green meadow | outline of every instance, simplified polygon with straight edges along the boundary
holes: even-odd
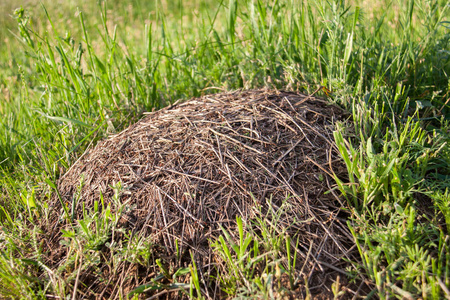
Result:
[[[348,171],[348,178],[336,178],[333,192],[341,194],[348,216],[347,223],[359,254],[358,260],[350,262],[345,276],[347,282],[364,283],[364,289],[347,297],[381,299],[450,299],[450,4],[442,0],[315,1],[301,0],[203,0],[61,1],[1,0],[0,8],[0,298],[42,299],[47,298],[76,298],[77,272],[94,272],[98,253],[86,247],[90,239],[100,238],[99,229],[85,228],[84,234],[75,235],[67,246],[67,261],[84,261],[80,266],[67,263],[51,270],[44,263],[45,250],[36,237],[39,230],[37,223],[55,213],[48,204],[58,179],[88,149],[107,136],[121,131],[141,118],[143,113],[164,107],[175,101],[223,91],[264,87],[317,94],[349,112],[349,121],[336,124],[335,141]],[[230,255],[228,272],[222,270],[223,294],[230,298],[280,298],[266,278],[283,272],[293,279],[300,273],[284,236],[278,241],[275,233],[261,218],[259,226],[273,238],[261,241],[259,253],[269,259],[276,252],[277,264],[268,262],[263,273],[251,264],[237,263],[252,256],[253,247],[232,251],[234,244],[224,236],[223,243],[211,241],[211,246],[220,254]],[[208,298],[194,262],[188,269],[175,272],[171,280],[172,286],[154,287],[157,292],[176,287],[181,295],[192,298]],[[152,259],[145,253],[145,241],[129,240],[128,251],[117,251],[116,258],[144,267]],[[238,224],[238,235],[256,238],[252,225],[241,220]],[[91,219],[108,224],[114,216],[97,213]],[[342,297],[345,292],[337,280],[332,289],[335,299]],[[147,286],[121,298],[138,297],[153,287]],[[104,226],[100,235],[108,237],[115,228]],[[176,275],[188,276],[188,281],[178,285]],[[153,267],[165,274],[164,266],[157,262]]]

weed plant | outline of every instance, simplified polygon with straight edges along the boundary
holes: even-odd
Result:
[[[450,299],[450,147],[449,73],[450,69],[450,5],[444,0],[382,0],[362,6],[344,1],[245,0],[209,1],[122,1],[98,2],[69,1],[56,4],[49,1],[40,6],[26,0],[23,7],[12,11],[12,1],[6,0],[0,6],[8,12],[0,15],[0,131],[0,293],[1,297],[43,298],[49,295],[76,297],[78,272],[92,269],[98,259],[98,249],[114,231],[120,209],[113,213],[107,208],[87,214],[83,220],[70,220],[76,225],[64,232],[68,251],[67,263],[54,272],[42,263],[42,245],[36,241],[36,219],[47,219],[52,209],[47,203],[59,176],[71,166],[86,148],[108,134],[117,132],[134,122],[146,111],[160,108],[176,100],[229,89],[262,87],[281,88],[310,93],[323,86],[319,93],[352,113],[349,122],[338,126],[335,139],[348,170],[348,178],[336,178],[337,188],[347,200],[351,216],[348,223],[362,259],[353,271],[356,280],[366,280],[373,294],[382,299],[396,298]],[[295,284],[295,255],[288,237],[275,238],[263,218],[256,223],[238,219],[238,242],[226,231],[218,241],[211,241],[211,245],[228,263],[218,274],[225,293],[232,297],[246,297],[255,293],[264,297],[273,297],[273,280],[283,272]],[[149,290],[176,289],[193,297],[205,296],[195,264],[188,269],[165,273],[163,264],[159,264],[162,276],[170,277],[171,286],[154,284],[136,288],[133,295]],[[144,240],[130,236],[127,245],[114,245],[118,257],[110,258],[112,271],[116,260],[125,260],[146,266],[152,246]],[[179,274],[191,275],[190,284],[176,282]],[[332,287],[336,297],[340,295],[338,282]],[[254,234],[254,227],[265,233],[264,238]],[[72,219],[68,209],[60,217]],[[256,265],[265,272],[253,272]],[[62,273],[71,275],[62,280]]]

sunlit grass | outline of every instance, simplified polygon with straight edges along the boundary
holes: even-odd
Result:
[[[264,87],[289,89],[309,93],[324,85],[332,93],[328,99],[342,106],[351,113],[351,121],[339,126],[335,139],[348,170],[348,178],[337,179],[338,188],[347,200],[352,216],[348,222],[361,255],[360,277],[368,278],[375,293],[382,299],[390,296],[435,299],[450,297],[445,287],[450,285],[450,214],[448,209],[450,181],[450,113],[449,106],[450,38],[449,7],[446,1],[401,1],[353,2],[351,6],[339,1],[131,1],[111,1],[98,5],[96,1],[43,1],[43,7],[35,1],[23,1],[24,10],[13,11],[19,4],[9,0],[0,2],[0,172],[0,218],[1,222],[0,295],[5,296],[22,294],[24,298],[43,297],[47,292],[66,297],[72,287],[42,265],[33,225],[36,218],[48,218],[50,209],[45,203],[54,189],[54,183],[88,146],[111,133],[117,132],[139,119],[143,112],[162,107],[180,98],[186,99],[224,89]],[[220,277],[229,296],[248,295],[251,291],[267,295],[265,279],[254,277],[252,271],[256,264],[247,266],[233,262],[236,257],[265,255],[247,244],[247,239],[254,240],[251,224],[240,221],[239,244],[229,238],[226,231],[222,239],[212,244],[218,254],[232,257]],[[86,222],[107,223],[118,216],[97,214],[78,221],[72,232],[65,232],[71,242],[92,245],[115,229],[106,226],[90,231]],[[126,259],[144,265],[146,260],[141,241],[130,238],[130,249],[117,251]],[[201,294],[195,265],[191,265],[192,280],[189,293],[192,297]],[[82,249],[68,260],[83,256],[88,261],[93,258]],[[282,250],[283,260],[291,256],[290,249]],[[271,264],[266,271],[275,276],[276,270]],[[292,263],[282,266],[289,275]],[[71,218],[67,210],[62,217]]]

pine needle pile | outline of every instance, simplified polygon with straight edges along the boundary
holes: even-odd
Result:
[[[76,286],[87,297],[99,297],[114,298],[154,279],[162,269],[155,261],[162,262],[171,270],[189,266],[194,260],[201,278],[203,294],[210,298],[223,298],[217,273],[226,272],[225,261],[215,253],[211,245],[226,229],[236,241],[236,216],[250,224],[255,217],[266,214],[269,223],[281,206],[290,208],[281,213],[276,223],[278,233],[290,236],[297,253],[297,277],[310,279],[310,285],[321,286],[329,274],[339,274],[347,266],[343,258],[351,258],[353,242],[345,223],[345,216],[340,209],[344,205],[333,191],[333,174],[345,176],[346,171],[341,162],[332,137],[333,122],[343,119],[343,111],[318,98],[289,92],[261,90],[249,90],[205,96],[150,113],[136,124],[100,143],[81,157],[58,182],[59,196],[52,197],[54,216],[49,223],[43,224],[45,240],[49,247],[47,266],[55,268],[67,263],[67,238],[61,233],[86,215],[86,211],[96,209],[101,213],[109,204],[113,209],[122,208],[114,233],[98,244],[96,250],[102,253],[96,265],[77,275]],[[115,263],[116,271],[110,269],[105,261],[114,256],[109,245],[129,240],[131,236],[150,241],[152,246],[148,260],[140,264],[124,261]],[[167,292],[166,297],[178,297],[185,294]],[[61,217],[64,213],[63,204],[68,218]]]

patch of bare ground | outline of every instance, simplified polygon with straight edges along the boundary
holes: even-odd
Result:
[[[333,123],[346,117],[340,109],[316,97],[288,92],[264,90],[248,90],[205,96],[150,113],[140,121],[120,133],[101,142],[82,156],[58,182],[59,198],[55,195],[52,200],[53,213],[49,222],[42,223],[43,233],[41,238],[48,247],[46,265],[53,270],[66,263],[68,248],[62,242],[62,230],[69,228],[102,198],[105,206],[112,201],[114,183],[121,182],[123,188],[119,200],[126,205],[117,226],[121,228],[97,250],[101,253],[97,262],[73,278],[66,278],[67,283],[77,287],[79,295],[88,298],[119,298],[137,286],[150,282],[161,271],[154,261],[159,258],[171,271],[191,264],[191,252],[201,275],[202,293],[207,298],[224,298],[217,277],[217,272],[225,272],[226,265],[214,252],[209,243],[222,234],[220,226],[233,233],[236,227],[236,215],[249,222],[255,217],[255,205],[264,213],[270,210],[277,211],[284,202],[290,207],[275,225],[280,233],[289,234],[297,246],[296,286],[290,286],[289,281],[282,277],[273,284],[279,295],[288,299],[305,298],[309,294],[318,299],[332,298],[331,285],[339,275],[344,298],[353,297],[355,292],[345,279],[346,260],[355,260],[354,243],[345,223],[344,204],[335,192],[325,193],[333,188],[333,174],[345,176],[346,172],[332,138]],[[107,245],[124,242],[131,234],[151,242],[149,261],[143,264],[121,261],[115,263],[113,270],[107,262],[115,255]],[[178,292],[150,291],[145,297],[173,298],[188,297]],[[70,213],[75,221],[71,224],[64,218],[61,203],[67,203]],[[161,280],[162,284],[170,282],[168,278]],[[184,279],[189,282],[189,273]],[[84,183],[80,188],[80,177]]]

